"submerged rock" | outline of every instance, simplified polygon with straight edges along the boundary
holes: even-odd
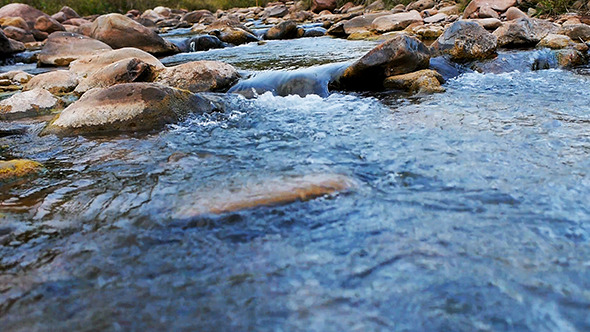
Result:
[[[126,83],[102,89],[93,89],[87,92],[77,101],[69,106],[42,131],[41,135],[54,134],[62,136],[92,134],[119,133],[124,132],[147,131],[161,128],[167,124],[176,122],[182,119],[191,112],[209,112],[215,109],[211,102],[188,91],[173,88],[153,83]]]
[[[497,37],[497,42],[499,47],[513,47],[534,46],[546,36],[551,33],[557,33],[560,27],[557,24],[543,20],[530,18],[523,18],[513,21],[507,22],[492,33]]]
[[[166,55],[180,52],[180,50],[173,44],[165,40],[154,31],[123,15],[119,14],[109,14],[98,17],[93,23],[90,32],[90,36],[101,41],[116,49],[127,47],[133,47],[138,48],[155,55]]]
[[[382,83],[386,77],[403,74],[421,69],[425,69],[429,67],[430,53],[427,47],[419,40],[414,37],[402,34],[399,34],[375,48],[368,53],[345,70],[341,77],[334,83],[337,88],[349,90],[368,90],[383,89]]]
[[[186,43],[187,51],[193,52],[202,51],[206,51],[212,49],[224,48],[226,45],[220,39],[215,36],[209,35],[199,35],[201,36],[196,36],[189,39]]]
[[[425,69],[411,73],[389,77],[385,79],[384,83],[385,89],[395,89],[408,91],[412,93],[433,93],[444,92],[444,88],[440,85],[444,83],[444,80],[438,72],[430,69]]]
[[[497,45],[497,38],[475,22],[462,21],[458,21],[449,26],[445,31],[431,46],[433,53],[439,55],[446,54],[450,55],[453,60],[464,61],[489,58],[495,56]]]
[[[67,66],[74,60],[94,54],[112,50],[110,46],[100,41],[80,34],[67,32],[57,32],[50,35],[38,57],[39,64],[49,66]]]
[[[163,64],[156,58],[152,55],[146,52],[136,48],[123,48],[114,50],[81,58],[75,61],[70,64],[70,71],[74,72],[81,77],[85,77],[107,66],[124,59],[135,58],[139,59],[152,66],[157,70],[160,70],[165,68]]]
[[[90,74],[89,76],[82,80],[75,90],[76,94],[82,94],[91,89],[96,88],[105,88],[117,84],[136,82],[150,82],[154,80],[158,71],[154,66],[149,64],[138,58],[127,58],[108,65]]]
[[[346,176],[333,174],[317,174],[297,177],[286,177],[268,180],[262,183],[241,186],[239,190],[208,192],[198,197],[185,208],[180,210],[176,216],[180,218],[190,218],[209,213],[218,214],[232,212],[259,207],[286,204],[298,201],[306,201],[319,197],[349,190],[355,186],[354,181]]]
[[[43,169],[43,165],[35,161],[24,159],[13,159],[15,160],[4,161],[0,161],[0,184],[5,184],[13,182],[22,179],[27,178],[33,175],[40,173]]]
[[[24,92],[20,92],[4,100],[0,101],[0,119],[5,120],[11,120],[48,114],[53,110],[61,106],[61,102],[48,91],[40,88],[38,88]]]
[[[210,91],[226,91],[236,82],[239,77],[237,70],[231,65],[216,61],[196,61],[186,63],[165,69],[158,75],[157,82],[170,86],[195,92]]]
[[[25,91],[40,88],[44,89],[53,94],[60,94],[72,92],[77,86],[79,81],[77,75],[71,71],[63,70],[59,70],[40,74],[35,76],[25,85],[24,89]]]

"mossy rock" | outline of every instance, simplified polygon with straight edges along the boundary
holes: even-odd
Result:
[[[12,182],[40,173],[43,169],[43,165],[40,163],[35,161],[24,159],[17,159],[13,160],[5,161],[0,161],[0,184],[4,184]]]

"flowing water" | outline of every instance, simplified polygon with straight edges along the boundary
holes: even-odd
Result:
[[[590,134],[589,77],[586,70],[513,70],[501,73],[484,73],[449,66],[439,59],[432,64],[447,68],[446,93],[412,97],[399,93],[331,93],[282,96],[272,89],[260,89],[249,99],[237,94],[213,95],[224,103],[224,112],[193,116],[160,132],[104,137],[37,137],[44,122],[0,123],[5,127],[27,130],[25,134],[0,138],[0,157],[34,159],[46,164],[46,173],[27,182],[2,188],[0,196],[0,331],[112,330],[255,331],[435,331],[590,331],[590,176]],[[168,64],[200,59],[224,60],[236,66],[251,80],[317,72],[321,78],[374,47],[374,43],[313,38],[177,55],[163,60]],[[356,182],[352,190],[303,202],[215,215],[190,216],[180,213],[213,193],[230,192],[278,178],[321,173],[344,174]]]

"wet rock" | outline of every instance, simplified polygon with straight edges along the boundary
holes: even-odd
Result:
[[[269,40],[284,39],[292,39],[297,38],[297,30],[298,32],[297,24],[293,21],[284,21],[272,27],[266,32],[264,37]]]
[[[40,16],[36,21],[34,27],[34,29],[50,34],[54,32],[61,31],[65,31],[65,30],[64,26],[54,19],[50,17],[44,16]]]
[[[319,13],[322,11],[327,10],[331,12],[333,12],[337,7],[337,1],[335,0],[312,0],[311,11],[315,13]]]
[[[319,27],[315,27],[313,28],[305,29],[305,31],[303,37],[320,37],[326,35],[327,31],[325,28]]]
[[[215,36],[209,35],[202,35],[190,38],[186,43],[187,47],[187,51],[193,52],[202,51],[206,51],[212,49],[223,48],[226,46],[220,39]]]
[[[27,178],[33,175],[40,173],[43,169],[43,164],[31,160],[23,159],[14,159],[12,160],[4,161],[0,161],[0,184],[4,184],[11,183],[18,180]]]
[[[439,55],[446,54],[450,55],[453,60],[458,61],[466,61],[478,59],[484,59],[492,57],[496,54],[497,42],[497,38],[475,22],[458,21],[449,26],[445,31],[431,46],[433,53]]]
[[[545,47],[553,49],[560,49],[575,45],[573,40],[569,37],[565,35],[553,34],[549,34],[543,38],[537,45],[537,47]]]
[[[416,10],[416,11],[420,12],[427,9],[433,8],[436,4],[437,3],[433,0],[419,0],[408,4],[409,5],[405,8],[407,12],[408,11]]]
[[[212,33],[223,42],[235,45],[240,45],[252,42],[256,42],[260,40],[253,34],[243,29],[239,28],[226,27],[220,30],[214,30]]]
[[[407,35],[399,34],[375,48],[368,53],[345,70],[343,74],[335,83],[337,88],[352,90],[377,90],[382,88],[382,84],[385,77],[393,76],[428,68],[430,57],[430,53],[428,49],[422,42],[415,38]]]
[[[24,90],[27,91],[41,88],[46,90],[53,94],[62,94],[71,92],[75,89],[79,82],[77,75],[75,73],[65,70],[58,70],[37,75],[30,79],[30,81],[25,85]]]
[[[50,35],[45,45],[39,54],[38,59],[39,64],[49,66],[67,66],[73,61],[86,56],[98,53],[112,50],[110,46],[100,41],[76,33],[64,32],[57,32]]]
[[[69,106],[42,131],[41,135],[54,134],[61,136],[130,132],[156,130],[167,124],[176,122],[182,119],[191,112],[209,112],[214,110],[212,103],[188,91],[173,88],[153,83],[128,83],[115,85],[104,89],[93,89],[87,92],[77,101]]]
[[[23,18],[19,17],[2,17],[4,18],[0,18],[0,24],[3,28],[6,27],[10,26],[14,27],[19,28],[28,32],[30,31],[30,28],[27,23]]]
[[[516,47],[531,46],[535,45],[546,36],[551,33],[557,33],[559,30],[559,25],[544,20],[529,18],[523,18],[508,22],[492,33],[497,37],[498,46],[503,47]]]
[[[565,25],[560,29],[558,33],[565,35],[569,37],[573,40],[579,42],[586,42],[590,41],[590,25],[579,23],[581,24],[571,24]]]
[[[10,55],[16,53],[21,52],[25,50],[25,48],[24,44],[18,41],[8,38],[0,28],[0,57],[2,57]]]
[[[389,15],[382,16],[375,19],[372,23],[372,29],[373,29],[381,33],[392,31],[403,30],[411,24],[416,23],[422,23],[423,21],[421,16],[419,12],[415,10],[405,13],[400,13]]]
[[[319,197],[349,190],[355,187],[355,182],[346,176],[333,174],[316,174],[296,177],[284,177],[267,180],[261,183],[241,185],[238,190],[231,190],[201,193],[196,199],[176,214],[176,218],[191,218],[208,213],[219,214],[260,207],[286,204],[298,201],[306,201]]]
[[[499,12],[505,12],[507,9],[516,5],[517,0],[472,0],[465,9],[463,14],[463,18],[484,18],[479,14],[483,11],[484,12],[491,10]]]
[[[516,7],[511,7],[505,12],[506,20],[510,21],[515,20],[521,18],[528,18],[527,14],[526,14]]]
[[[132,58],[136,58],[152,66],[157,70],[160,70],[165,68],[159,60],[147,52],[134,48],[123,48],[85,57],[75,61],[70,64],[70,71],[74,72],[81,77],[85,77],[107,66],[122,60]]]
[[[157,75],[158,70],[153,66],[137,58],[127,58],[106,66],[94,72],[80,82],[75,89],[76,94],[82,94],[93,88],[106,88],[118,84],[137,82],[152,82]]]
[[[31,33],[27,32],[27,31],[16,27],[10,26],[3,28],[3,30],[6,36],[11,39],[24,43],[35,42],[35,39]]]
[[[395,89],[408,91],[412,93],[432,93],[445,92],[441,85],[444,81],[441,75],[436,71],[428,69],[424,69],[416,72],[400,75],[392,76],[385,79],[384,86],[387,89]]]
[[[107,14],[99,17],[94,21],[90,33],[91,37],[99,40],[114,48],[133,47],[138,48],[155,55],[164,55],[178,53],[180,50],[173,44],[165,40],[154,31],[146,27],[121,14]]]
[[[5,120],[11,120],[48,114],[53,110],[60,107],[61,102],[48,91],[43,89],[38,88],[24,92],[20,92],[4,100],[0,101],[0,119]]]
[[[213,14],[208,10],[196,10],[198,11],[193,11],[185,14],[182,18],[182,21],[185,21],[192,24],[199,23],[203,17],[209,17],[214,18]]]
[[[556,55],[559,66],[563,68],[568,68],[588,64],[588,56],[586,51],[582,52],[576,49],[572,48],[567,48],[556,51]]]
[[[30,6],[25,4],[17,3],[11,3],[0,8],[0,18],[9,17],[19,17],[23,19],[31,26],[33,26],[38,18],[42,16],[49,17],[49,16],[41,11]]]
[[[227,91],[237,80],[239,75],[236,69],[231,65],[215,61],[195,61],[168,68],[161,72],[156,80],[156,82],[182,89],[188,90],[193,92],[212,91]]]

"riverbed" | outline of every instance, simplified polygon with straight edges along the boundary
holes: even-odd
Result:
[[[46,122],[33,120],[0,124],[24,130],[22,135],[0,138],[0,158],[29,158],[43,163],[47,170],[38,177],[0,192],[0,325],[3,331],[97,330],[306,331],[440,330],[453,331],[577,331],[590,330],[590,207],[590,114],[588,69],[531,71],[526,65],[486,71],[447,66],[445,93],[411,96],[401,92],[350,93],[326,90],[326,94],[278,95],[271,88],[248,95],[212,94],[223,106],[223,112],[196,115],[156,132],[111,136],[73,137],[37,136]],[[167,65],[197,60],[220,60],[236,66],[246,80],[302,72],[322,75],[359,58],[377,44],[366,41],[348,41],[322,37],[244,45],[238,47],[177,55],[161,60]],[[353,179],[353,189],[303,202],[218,214],[193,215],[185,211],[211,197],[220,198],[267,181],[311,174],[339,174]],[[509,59],[513,52],[499,54]]]

